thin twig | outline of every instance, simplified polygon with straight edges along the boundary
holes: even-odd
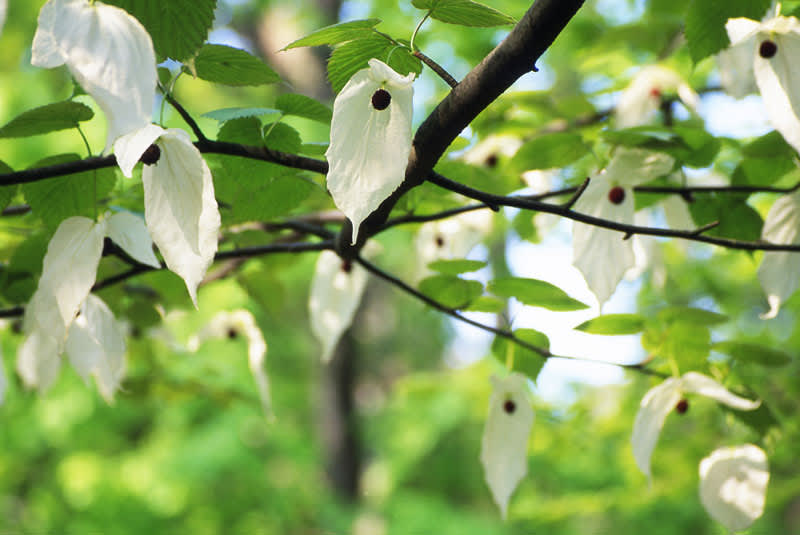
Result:
[[[570,210],[582,195],[584,193],[590,182],[591,178],[587,177],[583,182],[577,189],[571,198],[566,202],[561,205],[564,210]]]
[[[573,220],[591,225],[632,235],[637,234],[664,237],[671,237],[712,244],[732,249],[745,250],[785,251],[800,252],[800,244],[777,244],[760,241],[747,241],[728,238],[707,236],[703,234],[697,234],[697,229],[687,230],[680,230],[649,227],[621,223],[592,216],[566,209],[561,206],[527,199],[517,196],[509,196],[505,197],[491,194],[475,189],[451,180],[435,172],[430,172],[427,178],[428,181],[442,188],[485,203],[506,206],[558,215]]]
[[[533,345],[515,336],[512,331],[502,329],[473,320],[465,316],[455,309],[448,307],[418,291],[400,279],[394,276],[359,256],[353,259],[369,272],[435,309],[459,321],[507,340],[525,349],[532,351],[546,360],[552,358],[558,358],[576,361],[583,361],[604,364],[633,370],[645,374],[664,378],[668,375],[645,367],[641,364],[627,364],[610,362],[571,356],[553,354],[548,349]]]
[[[192,116],[188,112],[174,97],[171,93],[162,88],[163,95],[165,99],[180,115],[193,132],[200,142],[208,141],[208,138],[204,134],[202,130]]]
[[[446,83],[452,88],[454,88],[460,83],[441,66],[432,59],[416,49],[412,54],[418,58],[427,66],[432,70]]]

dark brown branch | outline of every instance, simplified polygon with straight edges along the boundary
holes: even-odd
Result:
[[[568,201],[561,205],[564,210],[570,210],[575,204],[585,191],[589,184],[591,179],[589,176],[583,182],[576,190],[574,194],[568,200]]]
[[[428,177],[428,181],[440,187],[488,204],[494,204],[553,214],[591,225],[621,232],[628,237],[637,234],[664,237],[671,237],[712,244],[729,248],[742,250],[787,251],[800,252],[800,244],[784,245],[758,241],[746,241],[727,238],[706,236],[694,229],[689,231],[638,226],[603,219],[566,209],[562,206],[551,204],[516,196],[498,196],[474,189],[449,179],[432,171]],[[709,229],[700,229],[704,231]]]
[[[585,0],[537,0],[523,16],[507,37],[474,68],[466,76],[437,106],[421,125],[415,135],[404,181],[398,189],[378,207],[362,224],[356,245],[350,245],[352,227],[349,221],[343,226],[337,238],[337,250],[345,257],[354,257],[367,238],[383,227],[397,201],[409,190],[421,184],[450,144],[474,118],[524,74],[533,70],[539,57],[549,47],[582,5]]]
[[[205,142],[209,140],[204,134],[198,124],[183,106],[167,91],[162,88],[162,93],[166,101],[175,109],[190,128],[200,142]]]

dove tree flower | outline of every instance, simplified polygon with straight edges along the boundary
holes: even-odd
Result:
[[[67,218],[59,226],[50,241],[43,262],[43,269],[38,285],[25,310],[23,329],[26,337],[18,352],[17,369],[26,384],[44,391],[55,381],[61,364],[60,356],[67,350],[72,363],[84,377],[95,372],[103,396],[110,399],[125,367],[121,362],[124,349],[120,327],[116,325],[110,310],[97,298],[87,300],[95,280],[105,237],[109,237],[134,259],[143,264],[155,267],[161,267],[152,250],[152,242],[143,222],[133,214],[121,212],[105,218],[98,222],[79,216]]]
[[[719,448],[703,459],[699,465],[700,484],[699,491],[701,501],[708,514],[732,532],[744,530],[763,514],[769,477],[769,472],[766,453],[760,448],[752,444],[739,445],[741,446]]]
[[[673,410],[683,414],[688,408],[688,401],[683,397],[689,393],[701,395],[715,400],[737,410],[754,410],[760,406],[760,401],[753,401],[735,395],[711,377],[695,372],[689,372],[680,377],[671,377],[647,392],[642,400],[634,422],[631,441],[634,456],[637,466],[648,478],[652,477],[650,460],[667,416]]]
[[[776,317],[780,309],[781,304],[797,290],[800,280],[797,275],[800,270],[800,255],[794,253],[774,252],[765,252],[758,270],[758,278],[765,293],[770,309],[762,318],[769,319]],[[800,239],[800,192],[782,196],[774,202],[767,215],[762,231],[762,239],[768,242],[780,244],[790,244],[797,243]]]
[[[66,65],[75,79],[98,103],[108,120],[106,152],[116,138],[150,123],[157,79],[155,55],[151,38],[139,21],[122,9],[95,1],[81,0],[49,0],[41,9],[33,42],[31,63],[36,66],[48,68]]]
[[[369,67],[354,74],[334,100],[329,147],[326,152],[328,163],[327,186],[337,207],[349,218],[353,226],[352,243],[356,242],[361,222],[381,204],[403,181],[411,147],[412,98],[414,73],[402,76],[380,60],[374,58],[369,60]]]
[[[727,20],[726,29],[733,48],[740,47],[748,51],[752,57],[755,80],[764,103],[768,117],[772,125],[792,147],[800,152],[800,82],[797,78],[794,63],[800,52],[800,19],[776,15],[761,22],[746,18],[735,18]]]
[[[225,311],[219,313],[206,325],[201,329],[197,336],[190,341],[189,346],[192,350],[196,350],[203,341],[212,338],[233,338],[243,335],[248,345],[248,364],[255,381],[264,412],[268,417],[272,417],[272,407],[269,380],[264,368],[267,346],[263,334],[250,311],[243,309],[238,309],[229,312]]]
[[[699,100],[698,96],[678,73],[671,69],[660,65],[652,65],[643,68],[635,75],[631,82],[623,91],[620,97],[615,110],[617,128],[627,128],[650,123],[661,105],[663,96],[672,93],[676,92],[682,103],[691,110],[696,110]]]
[[[463,258],[479,243],[489,234],[492,225],[493,215],[489,210],[478,210],[463,213],[447,219],[428,222],[421,225],[415,239],[419,265],[418,272],[422,274],[428,273],[428,264],[437,260],[446,260]]]
[[[312,332],[322,345],[321,359],[328,363],[341,336],[351,323],[356,310],[361,300],[368,278],[368,272],[359,265],[348,261],[344,261],[331,251],[322,251],[319,256],[311,284],[309,299],[309,310]]]
[[[534,419],[534,414],[527,379],[524,375],[514,372],[503,378],[491,377],[493,389],[490,398],[487,418],[482,439],[480,459],[484,469],[485,478],[495,501],[505,519],[510,498],[520,481],[527,474],[527,446]]]
[[[142,173],[144,192],[145,221],[150,235],[162,254],[168,268],[183,278],[193,303],[197,306],[197,288],[213,260],[218,244],[218,236],[221,220],[215,197],[211,172],[201,154],[193,144],[187,133],[179,129],[165,129],[153,124],[148,125],[119,138],[114,144],[114,150],[121,170],[126,177],[131,177],[133,168],[145,153],[149,151]]]
[[[633,187],[667,174],[672,170],[674,159],[668,155],[635,148],[618,147],[605,170],[592,177],[586,189],[574,206],[575,211],[600,218],[627,224],[634,224],[634,202]],[[582,273],[589,287],[596,296],[601,305],[611,296],[626,271],[635,265],[635,256],[631,240],[624,240],[621,233],[577,222],[573,226],[573,263]]]

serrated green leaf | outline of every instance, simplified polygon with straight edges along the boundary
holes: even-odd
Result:
[[[253,86],[278,82],[282,79],[277,73],[260,59],[243,50],[223,45],[206,44],[200,50],[194,61],[195,70],[198,77],[211,82],[234,86]]]
[[[712,345],[712,350],[728,355],[737,360],[749,362],[766,366],[776,367],[785,365],[792,361],[792,357],[788,354],[784,352],[756,344],[732,341],[726,341],[722,342],[718,342]]]
[[[314,156],[323,156],[326,152],[329,145],[328,143],[304,143],[300,149],[300,153],[305,155]]]
[[[604,335],[622,335],[635,334],[641,332],[644,328],[645,318],[637,314],[607,314],[589,320],[575,327],[574,329],[591,334]]]
[[[275,107],[287,115],[291,115],[305,118],[326,124],[330,123],[332,117],[332,113],[331,109],[314,99],[300,94],[282,94],[276,99]]]
[[[72,101],[64,101],[43,106],[24,112],[16,117],[0,128],[0,138],[24,137],[37,135],[77,127],[79,122],[88,121],[94,116],[94,112],[84,104]]]
[[[458,275],[463,273],[476,271],[483,268],[487,265],[486,262],[473,260],[461,259],[453,259],[449,260],[439,260],[429,263],[428,267],[433,270],[445,275]]]
[[[217,136],[217,140],[233,143],[258,146],[263,144],[263,138],[261,121],[253,116],[248,117],[238,118],[227,121],[221,126]]]
[[[181,62],[190,58],[206,40],[214,19],[216,0],[107,0],[105,3],[121,7],[136,17],[150,34],[156,53],[162,58],[171,58]]]
[[[316,31],[285,46],[282,50],[287,50],[293,48],[310,46],[331,45],[369,36],[372,32],[372,28],[381,22],[381,19],[367,19],[350,21],[328,26]]]
[[[662,346],[662,356],[673,359],[677,362],[681,369],[696,368],[702,364],[710,353],[710,334],[709,329],[706,325],[684,322],[677,322],[668,329],[666,338]]]
[[[516,23],[513,18],[495,9],[480,3],[469,0],[412,0],[412,5],[420,9],[429,10],[431,18],[448,23],[476,27],[490,27]]]
[[[419,290],[423,293],[447,307],[455,309],[460,309],[467,306],[483,293],[483,286],[480,282],[472,280],[465,280],[455,276],[445,275],[436,275],[423,279],[419,284]]]
[[[235,119],[250,117],[262,117],[282,114],[280,110],[269,108],[224,108],[215,110],[202,114],[201,116],[216,120],[221,123]]]
[[[373,33],[366,37],[350,41],[336,48],[331,55],[328,61],[328,78],[335,93],[339,92],[350,78],[358,71],[368,67],[368,59],[375,58],[385,62],[397,72],[403,76],[411,72],[420,73],[422,66],[418,58],[414,57],[407,48],[396,45],[385,36]]]
[[[541,354],[519,345],[500,336],[496,336],[491,347],[492,355],[504,365],[509,362],[513,362],[511,371],[516,371],[535,381],[546,360]],[[547,351],[550,345],[548,337],[543,333],[533,329],[523,328],[512,331],[514,335],[524,342]]]
[[[569,165],[590,152],[589,148],[583,141],[579,134],[562,132],[540,136],[522,145],[512,159],[511,164],[514,169],[520,171],[532,169],[549,169]]]
[[[692,0],[686,16],[685,33],[689,50],[692,60],[696,63],[705,58],[720,51],[730,44],[724,23],[730,18],[743,17],[760,20],[771,4],[771,0]]]
[[[657,314],[657,318],[664,323],[670,323],[681,322],[704,326],[713,326],[728,321],[727,316],[703,309],[683,306],[672,306],[660,310]]]
[[[108,195],[116,183],[116,176],[113,168],[104,168],[23,184],[21,188],[27,203],[31,206],[33,212],[40,217],[49,228],[54,229],[65,218],[78,215],[93,218],[97,212],[96,200]],[[38,161],[33,167],[40,167],[79,160],[80,156],[73,154],[64,154]]]
[[[488,291],[500,297],[507,298],[513,297],[525,305],[542,307],[554,311],[570,311],[587,309],[589,306],[571,297],[558,287],[547,282],[535,279],[514,277],[508,277],[493,280],[489,282]]]
[[[264,126],[264,142],[268,148],[278,151],[296,154],[302,148],[302,141],[299,133],[292,127],[284,123],[272,123]]]

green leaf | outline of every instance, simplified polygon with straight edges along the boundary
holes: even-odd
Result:
[[[540,136],[522,145],[512,159],[511,164],[514,169],[521,171],[532,169],[547,169],[567,166],[589,153],[589,148],[583,141],[579,134],[562,132]]]
[[[428,267],[435,271],[445,275],[458,275],[462,273],[471,272],[484,268],[487,264],[486,262],[473,260],[461,259],[454,259],[450,260],[439,260],[429,263]]]
[[[309,46],[330,45],[344,42],[369,36],[372,32],[372,28],[382,21],[379,19],[364,19],[345,22],[325,27],[293,42],[284,47],[282,50],[287,50],[293,48]]]
[[[735,359],[741,361],[745,361],[766,366],[776,367],[783,366],[792,361],[792,357],[788,354],[782,351],[751,343],[731,341],[713,343],[711,349],[730,356]]]
[[[100,209],[96,207],[96,200],[108,195],[116,183],[116,176],[113,168],[104,168],[23,184],[22,191],[27,202],[31,207],[33,212],[39,216],[49,228],[53,229],[67,217],[78,215],[93,218]],[[65,154],[47,158],[36,163],[33,167],[40,167],[79,160],[79,156],[75,154]]]
[[[432,18],[448,23],[476,27],[490,27],[516,23],[513,18],[495,9],[480,3],[469,0],[412,0],[412,5],[420,9],[429,10]]]
[[[214,110],[203,114],[201,116],[213,119],[222,123],[234,119],[249,117],[260,117],[276,115],[280,115],[281,111],[276,109],[268,108],[226,108]]]
[[[494,357],[504,365],[511,360],[513,364],[511,371],[516,371],[522,373],[531,379],[535,381],[546,360],[541,354],[519,345],[500,336],[496,336],[491,347],[491,351]],[[533,329],[523,328],[512,331],[514,335],[521,340],[533,346],[549,351],[549,339],[545,334]]]
[[[662,349],[662,356],[674,359],[682,369],[696,368],[704,362],[710,353],[710,333],[708,327],[704,325],[685,322],[677,322],[669,328]]]
[[[728,321],[727,316],[703,309],[681,306],[672,306],[660,310],[657,315],[658,320],[667,323],[681,322],[704,326],[714,326]]]
[[[331,109],[314,99],[300,94],[282,94],[276,99],[275,107],[287,115],[291,115],[305,118],[325,124],[329,124],[332,117],[332,113]]]
[[[233,143],[258,146],[263,144],[262,126],[260,120],[253,116],[248,117],[238,118],[227,121],[221,126],[217,136],[217,140]]]
[[[264,142],[268,148],[278,151],[296,154],[299,152],[302,146],[302,141],[299,133],[293,127],[281,122],[268,124],[264,126]]]
[[[705,233],[709,235],[752,241],[760,239],[763,222],[762,218],[756,210],[736,196],[726,195],[706,195],[703,202],[688,203],[691,216],[699,227],[716,221],[720,224]]]
[[[403,76],[411,72],[420,73],[422,68],[420,60],[413,56],[407,48],[395,44],[386,37],[382,35],[372,33],[367,37],[356,39],[335,48],[328,61],[328,78],[335,93],[339,92],[350,78],[358,71],[368,67],[368,60],[375,57],[385,62],[397,72]]]
[[[692,60],[696,63],[728,46],[730,42],[724,25],[729,18],[744,17],[760,20],[771,4],[771,0],[692,0],[687,12],[685,26],[685,33],[689,50]]]
[[[183,61],[191,57],[206,40],[213,23],[217,0],[108,0],[106,3],[123,8],[139,20],[151,36],[156,53],[163,58],[169,57],[178,61]]]
[[[79,126],[79,122],[88,121],[94,116],[94,112],[87,106],[79,102],[65,101],[42,106],[22,113],[0,128],[0,138],[24,137],[38,135],[71,128]]]
[[[574,329],[591,334],[606,335],[622,335],[635,334],[641,332],[644,328],[645,318],[636,314],[607,314],[589,320],[581,324]]]
[[[282,80],[277,73],[260,59],[243,50],[223,45],[207,44],[202,47],[194,60],[194,64],[197,76],[202,79],[211,82],[234,86],[253,86],[278,82]]]
[[[561,289],[547,282],[535,279],[511,277],[492,280],[488,286],[488,290],[499,297],[508,298],[514,297],[524,305],[537,306],[556,311],[570,311],[587,309],[589,306],[571,297]]]
[[[423,293],[447,307],[455,309],[459,309],[464,308],[482,294],[483,290],[483,286],[480,282],[472,280],[465,280],[455,276],[447,275],[436,275],[423,279],[419,284],[419,290]]]

